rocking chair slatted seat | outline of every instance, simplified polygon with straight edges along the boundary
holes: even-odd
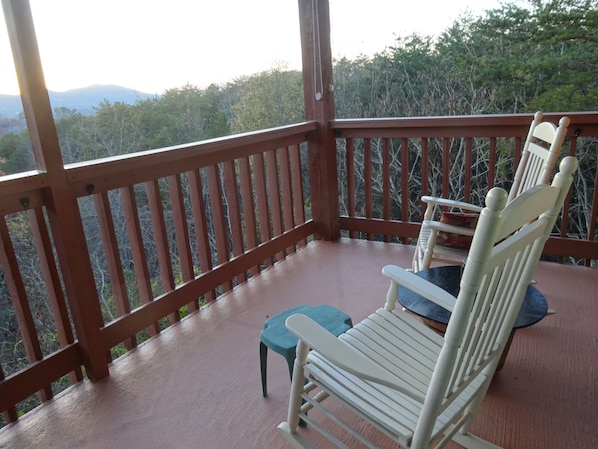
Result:
[[[423,196],[422,201],[427,204],[417,241],[412,266],[414,272],[429,268],[434,260],[444,262],[456,262],[461,263],[467,255],[467,244],[453,245],[446,244],[439,236],[451,236],[456,242],[463,241],[459,236],[472,236],[475,221],[469,226],[456,226],[450,223],[442,222],[441,215],[442,210],[458,211],[463,216],[474,216],[482,210],[480,206],[464,202],[429,196]],[[530,127],[508,197],[508,203],[530,187],[540,184],[548,184],[558,160],[570,120],[567,116],[560,119],[558,128],[552,123],[543,121],[543,112],[537,111]]]
[[[339,404],[347,408],[391,439],[406,448],[442,447],[452,440],[468,448],[494,448],[498,447],[469,433],[468,428],[479,410],[517,315],[527,287],[535,270],[548,235],[557,218],[577,167],[577,159],[568,156],[563,161],[552,185],[536,185],[507,204],[507,191],[495,187],[487,195],[464,270],[458,297],[454,297],[410,272],[395,266],[385,266],[382,273],[391,280],[385,306],[337,338],[305,315],[295,314],[287,318],[287,329],[299,338],[287,420],[277,428],[295,448],[314,448],[313,433],[298,430],[298,422],[303,419],[309,427],[341,448],[354,447],[347,440],[353,438],[370,448],[378,447],[360,431],[368,426],[347,424],[346,418],[339,419]],[[443,338],[396,304],[399,284],[414,290],[453,312]],[[327,399],[336,398],[331,408]]]

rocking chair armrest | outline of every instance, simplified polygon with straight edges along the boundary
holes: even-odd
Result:
[[[474,236],[475,229],[467,227],[451,225],[437,221],[429,220],[424,220],[422,223],[422,228],[426,228],[433,229],[437,231],[455,234],[469,236]]]
[[[484,208],[470,203],[448,199],[440,197],[422,196],[420,201],[430,204],[446,207],[464,209],[469,211],[480,212]]]
[[[394,265],[387,265],[383,267],[382,272],[386,277],[390,278],[392,283],[396,286],[401,285],[431,301],[449,311],[452,312],[456,302],[456,298],[445,290],[411,272]],[[396,299],[396,293],[393,294]]]
[[[388,387],[399,391],[418,401],[423,401],[423,396],[413,393],[413,388],[392,373],[376,364],[362,353],[353,348],[331,333],[315,321],[304,314],[293,314],[286,319],[286,328],[302,342],[333,364],[359,377]]]

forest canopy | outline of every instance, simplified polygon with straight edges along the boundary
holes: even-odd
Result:
[[[373,55],[334,61],[335,108],[337,118],[438,116],[504,113],[590,111],[598,108],[598,0],[530,0],[527,4],[505,3],[479,17],[464,14],[436,37],[416,34],[398,39],[394,44]],[[105,102],[97,106],[95,115],[89,116],[63,108],[55,110],[55,119],[65,163],[83,161],[196,141],[299,122],[304,119],[304,111],[301,73],[281,65],[264,72],[240,78],[230,83],[203,88],[187,85],[168,90],[161,97],[140,101],[133,105]],[[8,174],[34,169],[34,164],[27,132],[2,134],[2,123],[7,120],[0,120],[0,170]]]

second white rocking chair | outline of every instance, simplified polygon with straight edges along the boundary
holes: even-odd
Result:
[[[543,113],[539,110],[535,115],[530,127],[508,197],[508,203],[530,187],[540,184],[548,184],[558,160],[570,121],[568,117],[561,117],[558,128],[552,123],[543,121]],[[442,244],[438,238],[441,233],[456,236],[473,236],[473,229],[443,223],[439,221],[440,212],[444,209],[477,214],[483,208],[477,205],[443,198],[424,196],[421,200],[427,205],[416,245],[412,266],[414,272],[430,268],[432,261],[451,262],[461,263],[467,255],[467,250]]]
[[[396,266],[385,266],[382,273],[392,280],[385,306],[337,338],[305,315],[293,315],[287,319],[287,328],[299,338],[287,420],[277,427],[295,448],[315,448],[313,440],[307,436],[316,431],[341,448],[354,447],[355,439],[370,448],[378,447],[359,431],[363,426],[351,426],[338,417],[338,402],[404,448],[442,447],[451,440],[469,448],[498,447],[470,434],[468,430],[480,407],[519,310],[526,289],[534,273],[550,229],[555,223],[577,167],[576,159],[568,156],[561,164],[561,172],[556,175],[552,186],[542,185],[529,189],[507,205],[507,192],[499,188],[492,189],[486,197],[486,207],[482,210],[462,277],[459,294],[457,298],[411,273]],[[443,338],[396,305],[399,283],[453,312]],[[298,427],[300,420],[306,422],[310,432],[301,431]],[[330,396],[336,399],[332,408],[328,403]]]

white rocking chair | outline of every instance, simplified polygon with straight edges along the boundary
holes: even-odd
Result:
[[[531,187],[540,184],[548,184],[558,160],[570,120],[567,116],[560,119],[558,128],[550,122],[543,122],[543,113],[538,111],[535,115],[529,130],[513,182],[509,192],[508,202],[512,201],[517,196]],[[466,227],[455,226],[439,221],[441,210],[445,209],[456,210],[463,213],[480,213],[482,207],[464,202],[428,196],[423,196],[422,201],[427,204],[417,241],[412,266],[414,272],[430,268],[432,261],[460,263],[466,258],[468,252],[464,249],[442,244],[438,238],[439,234],[458,236],[473,236],[473,229]]]
[[[354,447],[355,439],[368,448],[377,447],[370,439],[379,432],[406,448],[442,447],[451,440],[470,448],[495,448],[499,447],[470,434],[468,428],[479,410],[518,313],[526,289],[535,270],[549,232],[557,218],[577,167],[576,158],[566,157],[561,164],[561,172],[556,175],[552,186],[540,185],[529,189],[507,205],[507,192],[499,188],[491,189],[486,198],[486,207],[482,210],[462,277],[459,294],[457,298],[411,273],[396,266],[385,266],[382,271],[391,281],[385,306],[337,338],[305,315],[296,314],[287,318],[287,328],[299,338],[287,420],[277,428],[295,448],[315,448],[314,434],[319,441],[320,434],[340,448]],[[443,338],[396,305],[399,283],[453,312]],[[376,428],[369,438],[357,431],[368,426],[349,425],[338,417],[339,403]],[[307,431],[297,428],[301,419],[307,424]]]

